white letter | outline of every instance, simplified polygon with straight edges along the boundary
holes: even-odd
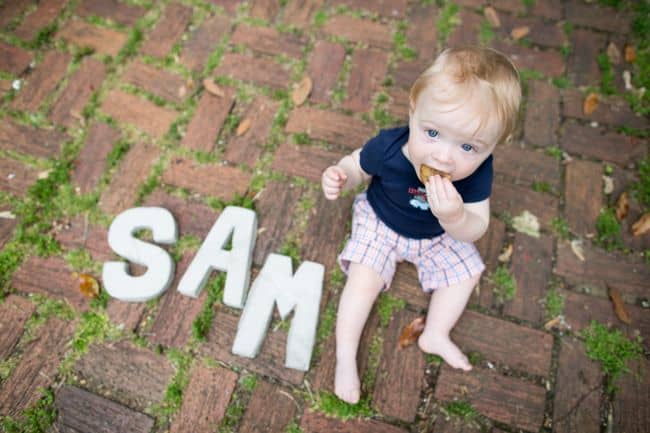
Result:
[[[288,336],[285,363],[286,367],[304,371],[308,370],[315,338],[324,276],[324,265],[312,262],[305,262],[301,264],[295,275],[292,275],[292,266],[290,257],[270,253],[260,273],[253,283],[247,303],[241,316],[232,350],[234,354],[254,358],[258,353],[269,326],[274,306],[277,305],[281,318],[285,319],[291,311],[295,311],[291,324]]]
[[[178,292],[195,298],[200,293],[212,270],[215,269],[227,272],[223,298],[223,302],[227,305],[234,308],[243,308],[247,288],[249,281],[253,249],[257,232],[257,222],[255,212],[245,208],[228,206],[217,219],[181,280],[178,286]],[[232,232],[232,248],[228,252],[224,248]]]
[[[172,280],[175,266],[173,260],[166,251],[159,247],[133,237],[134,232],[141,229],[148,229],[152,230],[153,240],[158,243],[171,244],[177,242],[177,227],[173,216],[168,210],[158,207],[139,207],[125,210],[115,218],[109,229],[108,236],[108,243],[114,252],[132,262],[147,267],[147,271],[144,275],[136,277],[127,274],[128,264],[124,262],[114,261],[104,263],[102,275],[103,284],[108,294],[120,300],[132,302],[140,302],[149,300],[158,296],[167,289]]]

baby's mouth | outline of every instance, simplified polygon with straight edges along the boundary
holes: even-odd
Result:
[[[436,169],[425,164],[421,164],[419,172],[419,177],[422,182],[426,184],[430,176],[440,175],[441,177],[449,179],[451,182],[451,174]]]

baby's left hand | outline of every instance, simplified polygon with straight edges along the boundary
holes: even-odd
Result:
[[[427,200],[430,206],[432,212],[438,219],[442,223],[454,223],[460,220],[464,214],[464,204],[462,198],[449,179],[443,178],[438,175],[430,177],[428,182],[425,185],[427,193]]]

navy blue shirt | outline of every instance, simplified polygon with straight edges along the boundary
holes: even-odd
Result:
[[[366,193],[368,200],[377,215],[386,225],[399,234],[410,238],[419,239],[430,238],[443,234],[444,230],[430,210],[424,185],[419,179],[413,166],[403,153],[401,148],[408,142],[409,132],[408,126],[386,130],[381,130],[379,134],[365,144],[360,153],[360,162],[362,169],[373,177]],[[478,202],[490,197],[493,176],[492,154],[469,177],[452,182],[465,203]]]

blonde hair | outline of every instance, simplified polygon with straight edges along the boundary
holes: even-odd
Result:
[[[467,104],[470,100],[478,102],[483,108],[478,114],[480,121],[475,134],[497,119],[499,129],[497,144],[506,141],[511,137],[517,126],[521,96],[521,89],[518,71],[510,60],[503,54],[493,49],[473,46],[446,49],[437,58],[432,65],[423,72],[414,83],[410,91],[410,105],[414,108],[418,98],[423,90],[428,87],[434,88],[432,102],[447,106],[454,103],[453,111]]]

